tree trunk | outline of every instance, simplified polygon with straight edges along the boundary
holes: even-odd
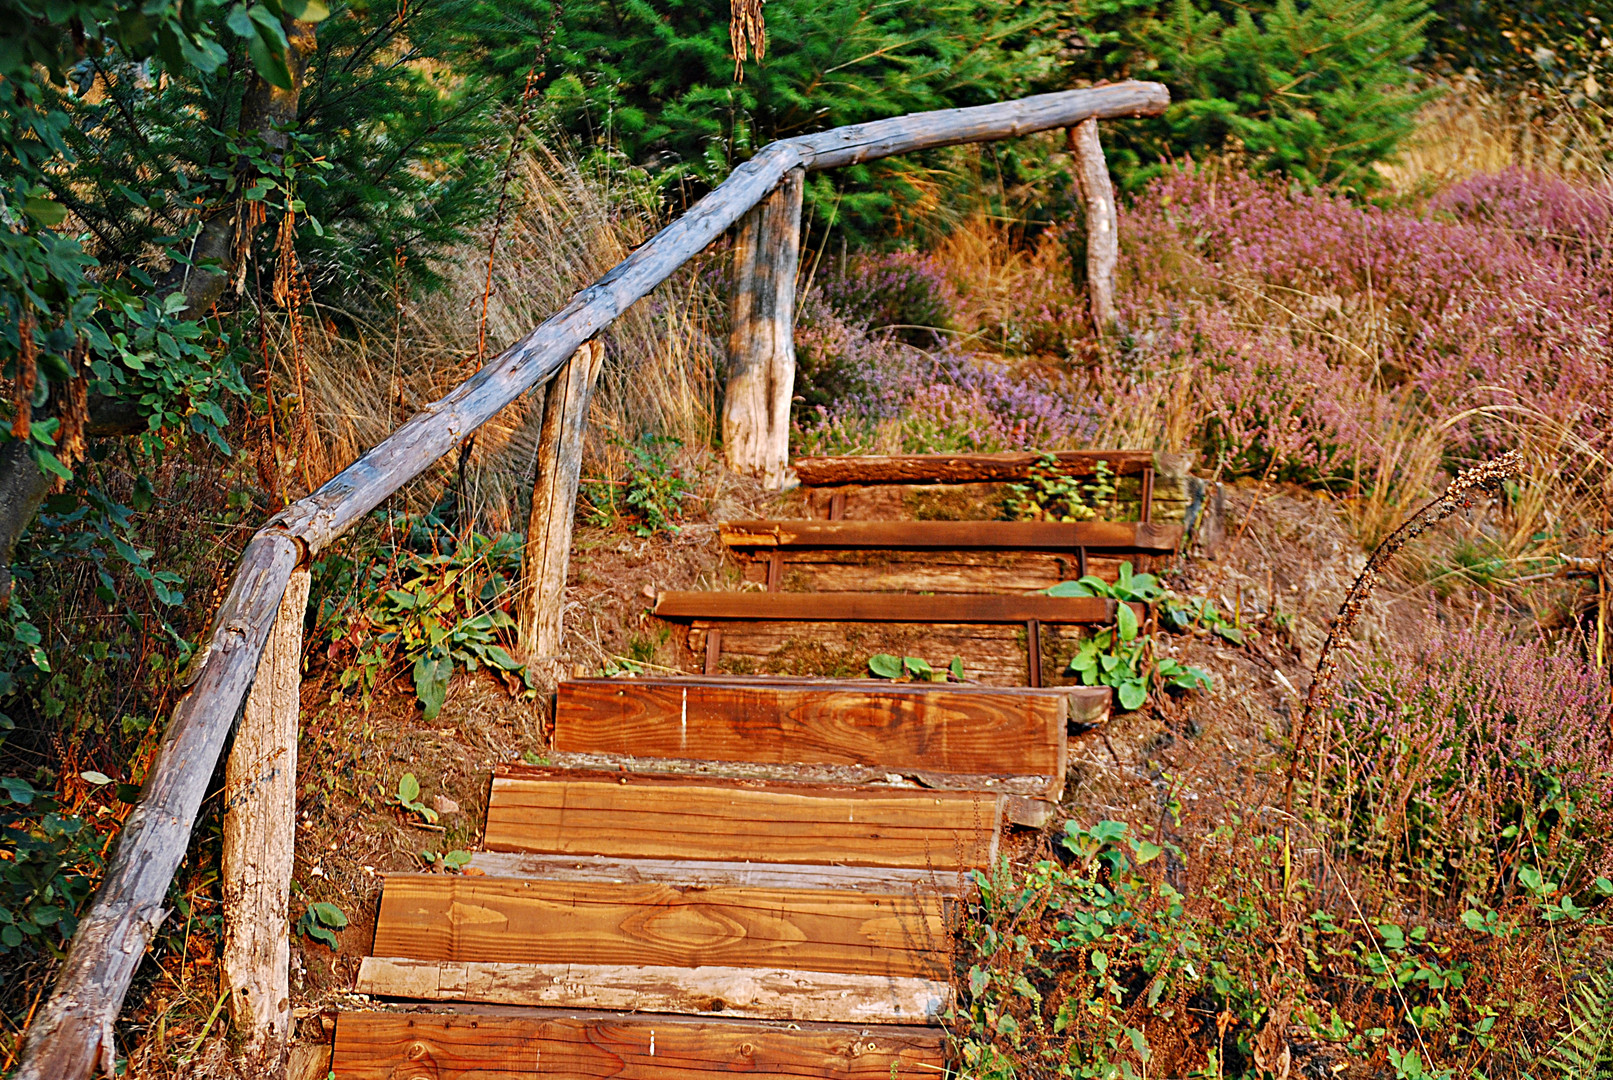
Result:
[[[163,281],[161,292],[182,290],[187,301],[181,315],[190,319],[200,318],[223,294],[242,269],[242,258],[251,243],[241,218],[246,205],[241,198],[230,199],[205,221],[187,253],[191,265],[176,265]],[[316,26],[310,22],[286,20],[285,29],[289,45],[286,58],[291,78],[290,89],[275,88],[258,75],[243,100],[241,130],[262,139],[269,149],[271,161],[278,163],[289,143],[288,130],[297,123],[301,91],[308,62],[317,47]]]
[[[10,568],[16,547],[49,490],[51,480],[34,461],[27,441],[14,438],[0,445],[0,613],[6,609],[12,590]]]
[[[552,665],[561,652],[564,601],[583,446],[591,397],[604,360],[604,347],[596,338],[581,346],[547,385],[536,470],[522,565],[519,616],[519,637],[528,660]]]
[[[1095,331],[1102,337],[1114,329],[1117,319],[1114,298],[1114,277],[1118,256],[1117,212],[1112,185],[1101,146],[1096,119],[1088,119],[1069,130],[1069,146],[1075,161],[1077,179],[1085,207],[1087,226],[1087,277],[1091,314]]]
[[[205,221],[186,254],[192,265],[175,264],[157,287],[160,294],[181,290],[187,299],[182,313],[185,318],[199,318],[217,301],[239,270],[241,255],[246,251],[251,237],[242,235],[237,223],[244,204],[236,197]],[[315,23],[287,20],[286,29],[289,45],[286,59],[293,80],[289,91],[274,87],[257,76],[242,105],[241,128],[264,139],[276,160],[288,144],[287,129],[297,121],[300,92],[309,59],[317,47]],[[11,581],[9,570],[16,545],[37,511],[51,482],[34,463],[25,443],[9,442],[0,447],[0,608],[9,596]],[[95,436],[136,434],[147,429],[146,416],[130,401],[98,395],[92,397],[86,435]]]
[[[230,996],[231,1016],[255,1075],[278,1076],[283,1072],[291,1024],[288,913],[295,841],[297,752],[299,731],[302,634],[310,583],[309,570],[299,568],[291,577],[253,683],[226,767],[222,865],[224,930],[222,968]]]
[[[728,349],[730,367],[723,410],[723,439],[727,463],[732,470],[759,477],[767,488],[783,488],[788,464],[788,441],[795,372],[793,318],[805,169],[796,166],[787,173],[775,190],[743,219],[735,249],[735,278],[730,306],[732,325]]]

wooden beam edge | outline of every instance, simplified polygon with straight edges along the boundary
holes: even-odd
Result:
[[[557,963],[451,962],[374,956],[363,958],[354,989],[357,994],[410,1000],[839,1023],[938,1025],[953,1001],[948,983],[919,977],[858,975],[771,968],[643,966]]]

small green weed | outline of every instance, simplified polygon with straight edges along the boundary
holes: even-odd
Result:
[[[433,851],[424,851],[420,853],[421,860],[430,865],[441,867],[445,872],[456,873],[460,871],[470,862],[472,856],[470,852],[458,848],[444,853],[440,853]]]
[[[636,535],[643,537],[680,531],[676,521],[681,515],[681,504],[692,493],[692,486],[679,468],[671,462],[671,455],[683,446],[682,441],[673,437],[646,432],[636,444],[613,436],[612,444],[626,451],[625,478],[620,481],[601,479],[583,480],[581,487],[586,521],[598,527],[611,528],[626,518],[632,518]]]
[[[453,673],[460,668],[474,672],[483,666],[499,675],[507,685],[529,695],[536,692],[530,673],[508,651],[515,643],[516,625],[508,609],[513,602],[511,583],[520,570],[521,536],[512,533],[493,538],[474,533],[460,541],[445,533],[434,519],[425,519],[425,528],[410,529],[411,542],[422,532],[434,548],[429,554],[410,549],[394,550],[384,563],[377,552],[366,567],[337,554],[315,564],[316,637],[328,641],[327,656],[339,665],[338,694],[358,693],[365,706],[389,674],[408,670],[426,720],[435,720],[442,710]]]
[[[1098,461],[1090,480],[1082,481],[1071,475],[1053,454],[1044,452],[1030,469],[1028,483],[1010,485],[1005,502],[1005,509],[1009,520],[1070,522],[1090,520],[1112,505],[1116,492],[1115,476],[1106,462]]]
[[[1131,562],[1122,563],[1117,582],[1112,584],[1090,575],[1073,582],[1062,582],[1046,590],[1048,595],[1103,597],[1116,600],[1116,626],[1096,632],[1083,643],[1067,668],[1088,686],[1108,686],[1114,689],[1121,707],[1129,711],[1141,708],[1151,690],[1190,690],[1211,685],[1210,676],[1200,668],[1183,665],[1169,656],[1159,655],[1155,635],[1142,633],[1132,603],[1160,604],[1163,609],[1162,621],[1185,628],[1194,624],[1189,614],[1201,619],[1219,618],[1206,600],[1195,608],[1172,603],[1153,574],[1134,574]]]
[[[427,824],[435,824],[439,818],[436,811],[420,802],[421,788],[418,780],[412,772],[406,772],[399,779],[394,799],[395,803],[402,809],[417,816]]]
[[[899,657],[889,654],[876,654],[868,660],[868,669],[876,677],[896,681],[925,681],[939,683],[951,681],[965,682],[963,663],[960,657],[954,656],[946,667],[938,669],[925,660],[915,657]]]
[[[339,943],[334,931],[344,929],[348,924],[348,918],[336,905],[326,902],[315,902],[309,904],[296,923],[296,932],[324,944],[333,951],[338,949]]]

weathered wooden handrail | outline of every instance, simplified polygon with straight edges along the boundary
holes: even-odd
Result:
[[[523,393],[547,381],[576,351],[768,196],[791,168],[824,169],[948,145],[992,141],[1080,124],[1084,120],[1157,115],[1168,105],[1168,91],[1159,83],[1127,82],[1103,87],[1041,95],[999,104],[915,114],[782,140],[765,147],[693,207],[471,378],[415,416],[315,492],[277,515],[249,541],[232,584],[211,625],[138,802],[129,816],[101,887],[80,924],[56,985],[27,1033],[16,1080],[83,1080],[99,1064],[110,1074],[114,1051],[112,1025],[152,934],[165,916],[162,905],[227,737],[247,695],[292,573]]]

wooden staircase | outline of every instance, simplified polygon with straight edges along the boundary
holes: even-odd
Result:
[[[554,764],[501,766],[494,774],[482,848],[460,874],[396,874],[386,877],[372,952],[362,964],[356,990],[378,1003],[339,1016],[332,1064],[342,1080],[440,1080],[564,1076],[708,1078],[740,1073],[780,1077],[934,1077],[947,1068],[942,1021],[953,999],[949,922],[972,886],[971,871],[996,861],[1006,828],[1047,823],[1063,790],[1070,737],[1106,721],[1109,689],[1044,685],[1083,626],[1113,620],[1113,600],[1041,595],[1046,586],[1090,573],[1112,581],[1123,559],[1145,568],[1181,545],[1186,512],[1157,481],[1152,454],[1063,454],[1074,472],[1108,462],[1134,520],[1067,523],[996,521],[1004,484],[1026,478],[1032,454],[800,461],[799,520],[727,522],[721,532],[749,587],[741,592],[661,592],[654,614],[688,623],[704,676],[563,681],[556,694]],[[976,684],[895,683],[825,674],[860,675],[875,651],[926,657],[939,668],[957,654]]]
[[[494,775],[483,846],[461,874],[395,874],[386,876],[372,955],[364,959],[355,990],[381,1003],[339,1014],[332,1067],[341,1080],[479,1080],[490,1077],[717,1077],[737,1073],[781,1077],[933,1077],[945,1070],[943,1015],[951,1003],[950,908],[971,889],[969,871],[994,861],[1005,829],[1014,819],[1041,818],[1062,789],[1070,726],[1103,720],[1108,691],[784,679],[675,679],[571,680],[558,687],[555,735],[559,765],[504,765]]]

